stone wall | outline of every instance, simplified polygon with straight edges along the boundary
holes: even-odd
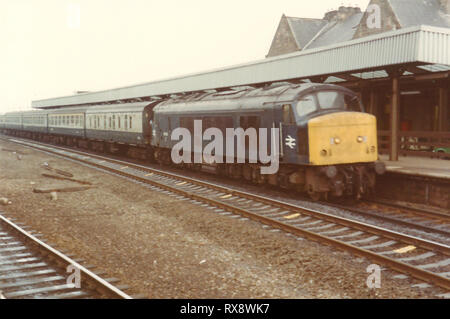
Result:
[[[265,57],[272,57],[284,54],[295,52],[300,50],[293,35],[287,19],[285,15],[283,15],[272,43],[271,47],[267,56]]]
[[[449,14],[450,14],[450,0],[439,0],[441,4],[443,11]]]
[[[450,209],[450,181],[445,179],[431,178],[423,178],[416,176],[403,174],[387,173],[386,174],[378,177],[376,187],[376,194],[377,198],[394,200],[437,207],[443,209]]]
[[[371,35],[389,31],[396,30],[402,28],[392,8],[387,0],[372,0],[370,3],[368,8],[370,8],[370,5],[378,5],[380,9],[380,28],[374,28],[369,22],[368,24],[368,19],[373,16],[373,12],[368,12],[366,11],[356,32],[353,39],[355,39]]]

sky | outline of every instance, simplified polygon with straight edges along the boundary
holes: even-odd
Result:
[[[282,15],[311,18],[322,18],[326,12],[342,5],[357,5],[364,11],[370,0],[353,0],[349,2],[338,0],[243,0],[58,0],[0,0],[0,113],[30,109],[32,100],[71,95],[78,91],[95,91],[119,87],[249,62],[265,58]]]

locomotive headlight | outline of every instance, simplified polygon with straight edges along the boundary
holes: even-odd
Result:
[[[336,137],[335,139],[334,137],[334,143],[338,145],[342,143],[340,142],[342,142],[340,138]]]
[[[327,150],[326,151],[325,149],[321,151],[320,154],[320,155],[325,157],[325,155],[326,157],[328,153]]]
[[[363,143],[365,139],[364,137],[360,136],[358,136],[357,141],[359,143]]]

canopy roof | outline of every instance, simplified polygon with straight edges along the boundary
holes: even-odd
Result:
[[[303,51],[226,68],[109,90],[95,92],[63,97],[40,100],[31,102],[34,108],[47,108],[104,103],[119,103],[160,98],[176,94],[181,94],[211,90],[222,90],[242,86],[259,86],[282,81],[315,81],[318,77],[326,79],[332,76],[338,79],[348,80],[349,77],[359,79],[367,78],[367,72],[381,71],[393,66],[415,66],[404,72],[414,73],[417,69],[420,73],[433,72],[416,66],[431,65],[439,65],[439,71],[448,71],[450,64],[450,29],[428,26],[415,26],[314,49],[308,49]]]

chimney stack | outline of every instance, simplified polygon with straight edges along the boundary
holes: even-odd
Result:
[[[361,9],[358,7],[350,7],[341,6],[338,10],[334,10],[326,13],[323,19],[331,22],[332,21],[343,21],[356,14],[361,13]],[[440,0],[443,1],[445,0]]]

